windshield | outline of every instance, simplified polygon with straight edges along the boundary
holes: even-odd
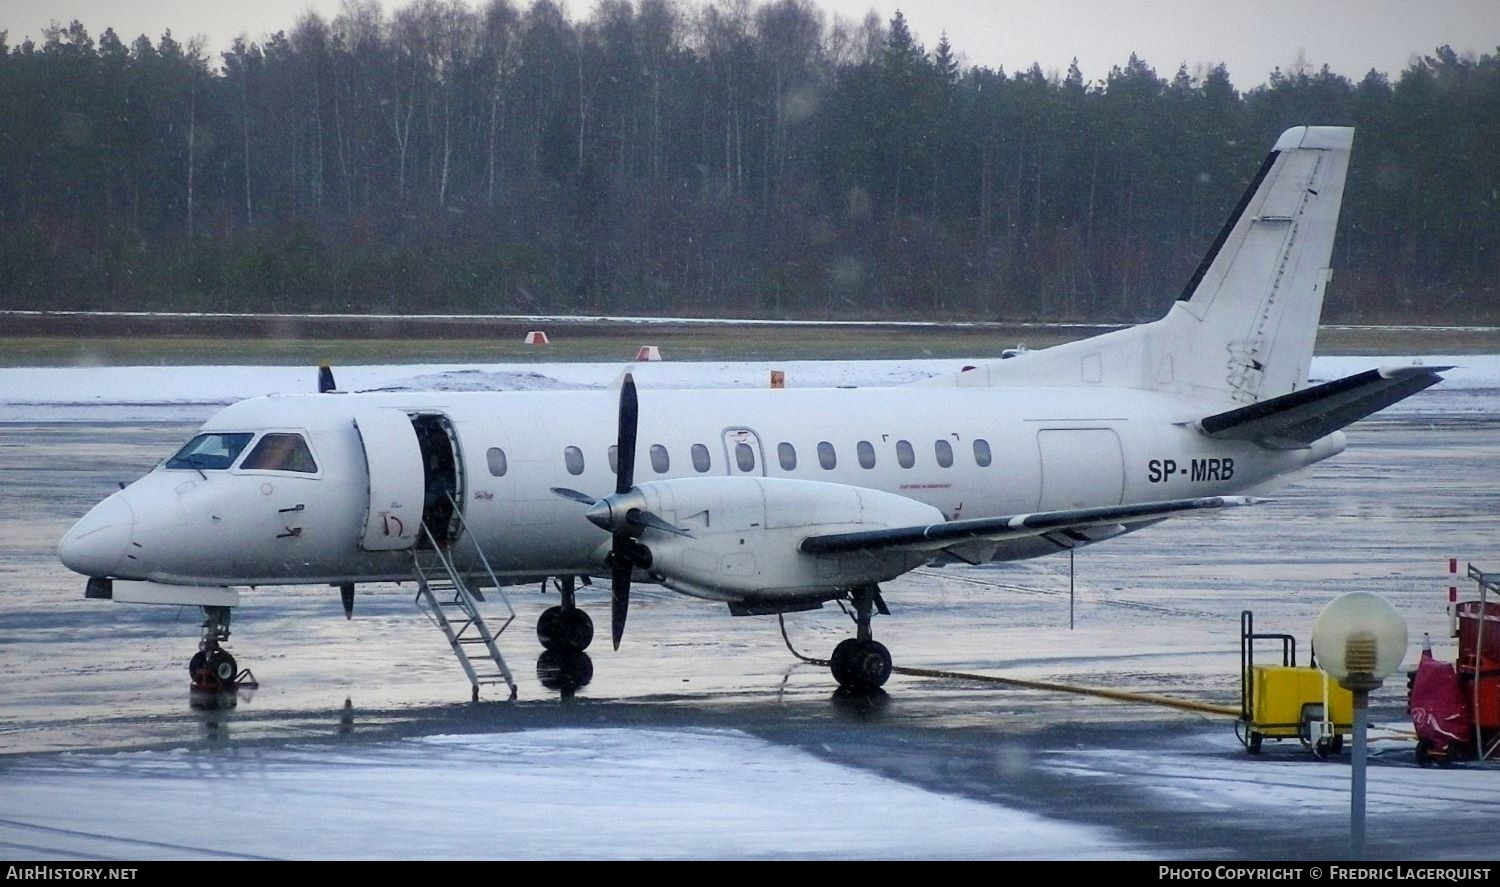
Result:
[[[239,467],[245,470],[271,470],[310,473],[317,473],[317,466],[302,435],[287,433],[269,433],[264,435]]]
[[[206,469],[226,469],[230,466],[253,437],[252,433],[212,433],[197,435],[165,463],[165,468]]]

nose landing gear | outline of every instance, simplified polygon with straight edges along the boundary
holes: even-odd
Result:
[[[231,607],[223,606],[203,606],[204,616],[199,650],[191,659],[188,666],[192,691],[231,693],[242,687],[255,688],[258,684],[249,670],[240,671],[233,656],[221,646],[230,636]]]

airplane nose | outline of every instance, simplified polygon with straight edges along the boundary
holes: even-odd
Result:
[[[122,494],[116,493],[95,506],[66,533],[59,544],[58,555],[63,564],[70,569],[86,576],[108,577],[114,571],[124,555],[131,538],[134,522],[133,510]]]

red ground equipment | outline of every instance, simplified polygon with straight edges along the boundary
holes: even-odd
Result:
[[[1456,669],[1453,664],[1436,660],[1429,649],[1425,649],[1413,676],[1408,708],[1418,739],[1417,756],[1425,763],[1432,757],[1448,758],[1460,754],[1472,743],[1471,721]]]
[[[1450,612],[1453,622],[1452,632],[1458,639],[1458,656],[1453,664],[1438,662],[1426,648],[1409,684],[1408,710],[1418,737],[1416,756],[1421,765],[1500,756],[1500,602],[1487,600],[1492,595],[1500,595],[1500,581],[1469,564],[1466,576],[1478,584],[1479,600],[1458,602],[1456,585],[1450,587]],[[1456,579],[1457,560],[1450,560],[1450,572]]]

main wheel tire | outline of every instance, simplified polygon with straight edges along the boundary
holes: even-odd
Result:
[[[830,670],[841,687],[854,691],[868,691],[880,688],[888,679],[892,669],[892,661],[888,648],[876,641],[860,641],[851,638],[843,641],[837,646],[830,658]]]
[[[873,690],[882,687],[888,679],[892,670],[892,658],[887,648],[878,641],[872,640],[860,643],[855,656],[851,661],[856,677],[856,683],[859,688],[865,690]]]
[[[188,668],[191,677],[196,681],[199,675],[200,671],[206,667],[207,659],[207,654],[200,650],[191,657]]]
[[[553,606],[544,611],[537,622],[537,633],[539,641],[546,650],[562,653],[576,653],[584,651],[591,643],[594,631],[592,620],[585,611],[575,608],[566,610],[560,606]]]
[[[545,610],[540,616],[537,623],[536,630],[539,641],[546,650],[556,650],[560,649],[562,634],[562,607],[554,606]]]
[[[561,623],[566,645],[568,651],[577,653],[582,652],[590,646],[594,635],[594,627],[591,619],[585,611],[577,608],[563,610]]]
[[[829,658],[830,671],[836,682],[842,687],[850,687],[855,680],[855,675],[851,668],[851,659],[860,642],[853,638],[848,638],[837,644]]]

